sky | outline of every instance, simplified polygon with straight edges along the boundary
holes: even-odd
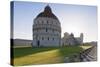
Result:
[[[14,39],[18,38],[17,39],[21,38],[19,39],[28,39],[32,40],[32,25],[35,23],[33,22],[37,15],[43,11],[44,11],[45,6],[49,4],[50,8],[51,6],[52,11],[57,17],[59,20],[61,24],[62,31],[61,35],[63,38],[63,34],[66,32],[70,33],[68,34],[73,33],[75,37],[79,37],[81,32],[82,33],[84,34],[84,40],[83,40],[84,42],[97,41],[98,35],[98,30],[97,15],[97,7],[95,6],[78,5],[68,4],[61,4],[47,3],[31,2],[30,2],[14,1],[14,16],[13,14],[14,20],[14,28],[13,33],[14,31],[14,37],[13,35]]]

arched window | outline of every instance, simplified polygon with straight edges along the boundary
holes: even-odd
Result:
[[[48,21],[47,19],[47,23],[48,25]]]
[[[37,28],[37,33],[39,31]]]
[[[42,40],[44,40],[44,37],[42,37]]]
[[[54,41],[54,38],[53,39]]]
[[[48,39],[49,41],[49,36]]]
[[[37,21],[37,24],[39,24],[39,21]]]
[[[46,33],[48,31],[47,27],[46,29]]]
[[[43,20],[42,23],[43,24],[44,24]]]
[[[54,32],[54,29],[51,31]]]
[[[51,21],[50,24],[53,24],[53,21]]]

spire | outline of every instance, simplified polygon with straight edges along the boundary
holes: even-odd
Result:
[[[83,33],[82,34],[81,32],[80,37],[83,41]]]
[[[83,42],[83,36],[84,36],[82,32],[80,35],[80,39],[81,45]]]
[[[53,13],[51,7],[47,4],[44,9],[44,11],[40,13],[37,17],[37,18],[40,17],[46,17],[55,19],[59,20],[58,19]]]
[[[52,13],[52,11],[49,5],[47,5],[44,10],[44,12],[48,13]]]

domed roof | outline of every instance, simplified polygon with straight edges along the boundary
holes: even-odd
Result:
[[[44,10],[44,11],[39,14],[36,18],[41,17],[46,17],[56,19],[58,20],[58,18],[53,14],[51,9],[49,5],[47,5]]]

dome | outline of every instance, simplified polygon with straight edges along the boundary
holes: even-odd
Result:
[[[33,40],[32,45],[36,47],[50,47],[55,46],[53,47],[57,46],[57,47],[61,45],[60,43],[62,42],[60,42],[61,38],[61,27],[60,23],[58,19],[53,13],[49,5],[48,5],[44,8],[43,12],[42,12],[38,15],[37,16],[34,20],[33,23],[34,21],[33,27],[32,31],[33,29]]]
[[[39,14],[36,18],[41,17],[46,17],[56,19],[58,20],[58,18],[53,14],[51,9],[49,5],[47,5],[44,10],[44,11]]]

